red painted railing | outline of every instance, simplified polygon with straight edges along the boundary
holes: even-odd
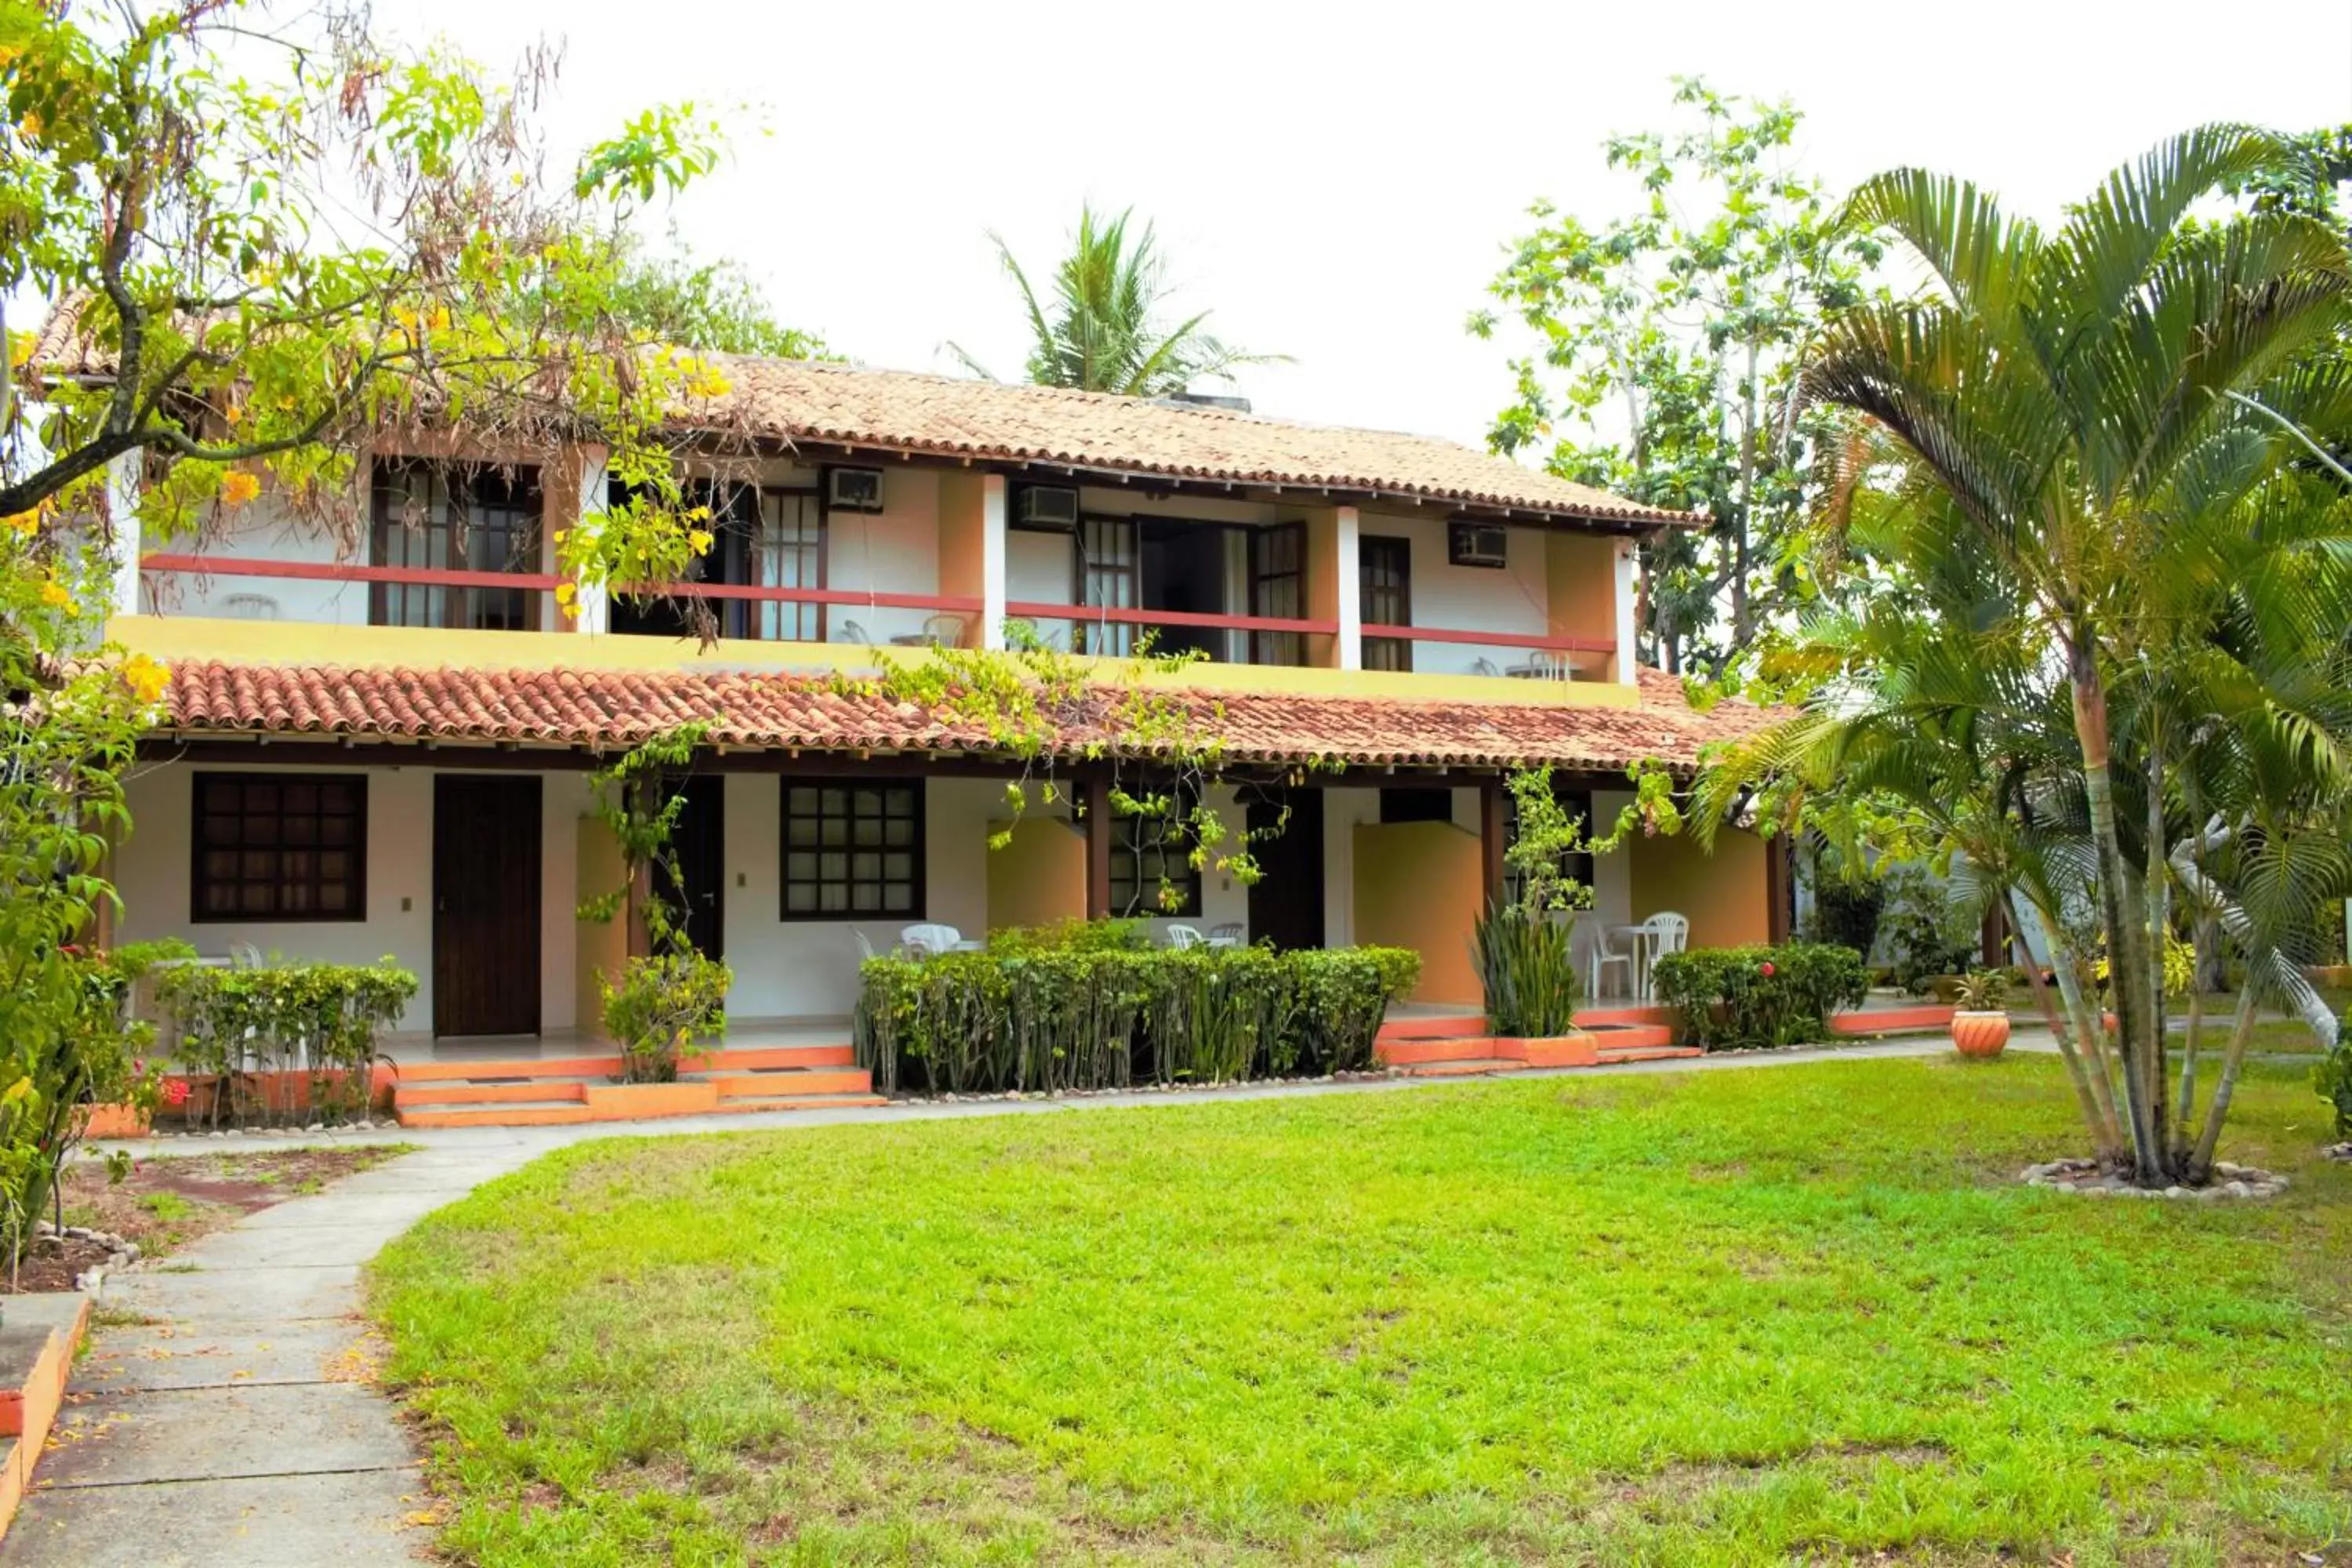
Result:
[[[1411,641],[1423,641],[1546,651],[1613,653],[1616,647],[1615,639],[1555,636],[1551,634],[1480,631],[1418,626],[1367,625],[1362,627],[1363,637]]]
[[[615,584],[615,595],[659,594],[683,597],[832,605],[911,609],[977,615],[984,605],[978,596],[929,595],[702,583],[681,583],[657,585]]]
[[[148,553],[140,557],[142,572],[197,574],[216,577],[240,576],[550,592],[565,579],[551,574],[544,574],[371,565],[354,563],[305,563],[186,554]]]
[[[1139,607],[1085,606],[1028,601],[1008,602],[1006,614],[1025,619],[1176,626],[1208,629],[1336,636],[1339,627],[1335,620],[1220,615]]]

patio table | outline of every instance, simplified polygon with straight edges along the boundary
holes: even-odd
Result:
[[[1611,939],[1622,939],[1622,945],[1630,950],[1633,957],[1635,976],[1634,985],[1636,1000],[1646,1003],[1652,1000],[1651,965],[1654,960],[1654,949],[1660,932],[1646,924],[1619,924],[1607,927]]]

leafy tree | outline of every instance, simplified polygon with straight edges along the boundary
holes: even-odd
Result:
[[[1880,250],[1867,232],[1836,230],[1820,184],[1795,174],[1792,143],[1801,117],[1790,105],[1726,98],[1694,78],[1676,79],[1674,102],[1695,121],[1680,129],[1610,138],[1608,164],[1639,178],[1639,209],[1597,226],[1539,201],[1530,209],[1538,226],[1513,243],[1511,258],[1489,287],[1499,305],[1472,315],[1471,331],[1491,338],[1508,314],[1534,337],[1533,350],[1511,362],[1517,391],[1489,433],[1496,451],[1539,456],[1549,471],[1656,506],[1706,513],[1704,533],[1678,531],[1643,546],[1640,618],[1644,655],[1672,670],[1717,671],[1751,646],[1774,612],[1806,599],[1813,582],[1809,521],[1832,465],[1824,441],[1835,424],[1803,405],[1796,369],[1830,313],[1864,298],[1864,275]]]
[[[782,324],[743,267],[735,260],[700,261],[683,250],[673,233],[671,252],[653,253],[630,231],[616,237],[620,253],[613,302],[614,315],[651,340],[698,352],[834,362],[842,361],[822,336]]]
[[[1857,416],[1857,458],[1880,482],[1839,492],[1912,574],[1913,590],[1815,632],[1843,672],[1804,717],[1745,746],[1727,776],[1779,769],[1831,788],[1893,791],[1967,858],[1970,885],[2048,939],[2070,1020],[2059,1029],[2098,1148],[2147,1185],[2206,1180],[2258,1002],[2305,1007],[2325,1037],[2335,1029],[2296,967],[2316,904],[2352,880],[2343,829],[2352,713],[2343,696],[2352,631],[2352,514],[2341,479],[2311,455],[2352,422],[2352,370],[2337,349],[2352,274],[2342,239],[2306,216],[2269,210],[2204,226],[2187,222],[2189,206],[2226,180],[2249,177],[2287,155],[2275,138],[2219,125],[2186,132],[2117,171],[2053,234],[2007,216],[1974,185],[1915,170],[1879,175],[1854,193],[1846,222],[1897,234],[1933,281],[1918,298],[1856,307],[1830,326],[1805,374],[1811,394]],[[2248,972],[2221,1079],[2200,1118],[2194,1044],[2177,1096],[2168,1074],[2166,953],[2176,915],[2227,935]],[[2116,1022],[2111,1058],[2095,994],[2103,966]]]
[[[1050,300],[1043,299],[1000,235],[990,237],[1020,293],[1033,340],[1025,374],[1034,384],[1146,397],[1163,397],[1183,393],[1197,380],[1230,380],[1238,366],[1285,361],[1287,356],[1248,353],[1228,346],[1202,330],[1206,310],[1169,325],[1162,309],[1173,291],[1166,282],[1166,261],[1149,222],[1131,234],[1132,208],[1108,219],[1084,205],[1071,252],[1054,271]],[[968,352],[951,342],[949,349],[972,374],[994,379]]]
[[[0,0],[0,288],[34,293],[58,312],[47,333],[9,336],[15,390],[0,436],[0,517],[104,514],[103,471],[119,458],[142,458],[142,525],[156,538],[206,525],[256,498],[266,479],[295,515],[350,536],[356,525],[355,455],[386,426],[457,423],[524,461],[580,439],[606,445],[636,499],[560,542],[565,564],[585,578],[681,576],[695,549],[665,437],[665,412],[705,403],[724,387],[704,366],[654,342],[631,314],[646,294],[625,235],[634,213],[716,165],[719,128],[688,106],[645,110],[586,153],[571,180],[551,186],[530,115],[554,81],[551,56],[532,53],[504,83],[446,52],[396,53],[370,37],[358,15],[329,12],[270,31],[229,0],[80,11],[36,0]],[[278,73],[255,84],[216,51],[233,35],[247,59],[273,49]]]

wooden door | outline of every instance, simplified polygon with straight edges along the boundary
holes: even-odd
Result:
[[[434,827],[434,1028],[437,1037],[536,1034],[541,1030],[541,781],[535,775],[476,775],[436,774]]]
[[[663,894],[690,942],[702,955],[714,960],[723,957],[725,854],[724,849],[724,777],[718,774],[698,774],[678,781],[673,788],[686,801],[673,829],[671,846],[682,887],[671,883],[666,872],[658,878]]]
[[[1264,874],[1248,890],[1249,934],[1253,942],[1270,941],[1279,949],[1318,948],[1325,944],[1324,795],[1318,788],[1287,791],[1288,818],[1278,836],[1252,839],[1252,849]],[[1285,800],[1251,800],[1246,810],[1246,823],[1253,835],[1271,830],[1280,819]]]

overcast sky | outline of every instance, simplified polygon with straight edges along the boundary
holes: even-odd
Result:
[[[1795,100],[1806,167],[1837,190],[1882,167],[1914,163],[1968,174],[2002,192],[2013,207],[2047,215],[2160,136],[2203,120],[2237,117],[2291,130],[2352,119],[2352,4],[2347,1],[1985,0],[1965,6],[1888,3],[1491,5],[1455,0],[1318,5],[1191,0],[1181,5],[552,0],[378,0],[385,28],[455,39],[478,58],[501,62],[535,36],[562,37],[567,53],[556,133],[575,142],[652,100],[749,106],[732,163],[674,214],[696,249],[741,259],[783,316],[872,365],[945,371],[952,338],[1004,377],[1019,375],[1024,341],[1014,299],[984,236],[995,227],[1039,277],[1058,255],[1082,201],[1135,207],[1156,221],[1183,294],[1230,342],[1295,355],[1296,364],[1244,371],[1241,387],[1262,413],[1479,439],[1509,390],[1502,346],[1469,340],[1462,326],[1536,196],[1598,222],[1633,199],[1599,152],[1606,134],[1667,122],[1670,76],[1697,72],[1722,91]],[[2259,47],[2241,24],[2259,12]]]

